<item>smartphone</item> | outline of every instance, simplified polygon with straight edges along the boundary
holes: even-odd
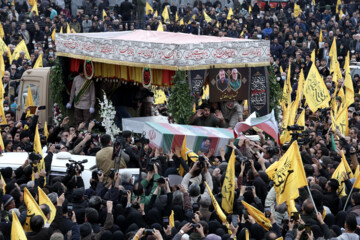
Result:
[[[166,229],[169,224],[169,218],[167,217],[163,217],[163,225]]]
[[[144,233],[145,236],[149,235],[153,235],[154,231],[153,229],[145,229],[143,233]]]
[[[291,220],[296,221],[300,220],[299,219],[299,212],[292,212],[291,216]]]
[[[38,110],[45,110],[46,108],[46,106],[40,106],[39,105]]]
[[[67,208],[67,213],[70,218],[71,218],[73,213],[72,214],[73,208],[73,206],[72,205],[68,205]]]
[[[37,107],[35,106],[29,106],[30,112],[30,114],[35,114],[36,110]]]
[[[266,218],[270,218],[271,212],[271,210],[269,206],[265,206],[264,211],[265,216]]]
[[[236,228],[238,223],[238,216],[233,214],[232,217],[231,221],[233,226]]]
[[[247,213],[246,209],[243,209],[243,215],[245,219],[245,220],[249,219],[248,213]]]
[[[198,203],[194,203],[192,204],[193,212],[199,211],[199,204]]]
[[[306,232],[310,234],[311,233],[311,229],[310,225],[305,225]]]

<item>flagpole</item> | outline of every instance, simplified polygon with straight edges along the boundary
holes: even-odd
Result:
[[[317,214],[318,212],[314,201],[310,190],[309,185],[307,185],[307,189],[308,189],[311,200],[314,206],[315,212],[317,216]]]
[[[348,196],[344,206],[344,209],[343,209],[345,212],[346,207],[351,195],[354,188],[355,183],[354,185],[353,183],[353,185]]]

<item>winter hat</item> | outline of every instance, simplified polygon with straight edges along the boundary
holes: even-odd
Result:
[[[14,201],[14,199],[11,195],[7,194],[5,194],[2,199],[2,201],[4,208],[9,204],[10,204],[13,199]]]

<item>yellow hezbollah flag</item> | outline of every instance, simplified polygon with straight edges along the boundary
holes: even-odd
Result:
[[[296,100],[297,98],[300,102],[301,101],[303,94],[303,90],[305,82],[304,73],[303,75],[303,70],[302,68],[299,76],[299,78],[298,85],[296,95]]]
[[[61,27],[60,32],[62,35],[63,31],[63,27]]]
[[[6,183],[3,178],[3,176],[1,173],[1,179],[3,182],[3,194],[7,193],[6,192]],[[0,136],[2,142],[2,137],[0,134]]]
[[[38,11],[37,2],[36,0],[32,8],[31,12],[33,15],[33,11],[34,13],[35,11],[36,15],[39,15]]]
[[[27,238],[25,234],[24,230],[20,223],[16,214],[15,211],[12,211],[12,217],[11,234],[11,240],[26,240]]]
[[[341,4],[341,0],[337,0],[336,7],[336,13],[340,12],[339,11],[339,7]]]
[[[163,9],[162,15],[164,23],[170,22],[170,17],[169,16],[168,9],[165,5],[164,11]]]
[[[7,122],[5,116],[5,112],[3,106],[3,104],[4,100],[0,100],[0,125],[7,124]],[[3,148],[5,146],[2,146],[2,150]]]
[[[325,84],[320,75],[314,63],[313,63],[306,79],[304,87],[304,95],[306,99],[307,103],[309,107],[312,112],[316,112],[319,108],[324,108],[329,107],[329,104],[330,96]]]
[[[179,18],[178,13],[176,11],[175,18],[175,22],[178,22]]]
[[[148,12],[151,11],[151,14],[154,12],[152,7],[151,6],[147,1],[146,3],[146,15],[150,13]]]
[[[341,155],[342,157],[341,161],[343,162],[347,173],[349,177],[350,178],[354,178],[354,176],[350,167],[347,161],[343,152],[344,151],[341,151]]]
[[[49,223],[51,224],[53,221],[56,215],[56,208],[49,198],[48,197],[39,186],[38,188],[39,204],[44,204],[48,205],[51,211],[50,212],[50,216]]]
[[[320,30],[319,39],[319,43],[322,42],[323,42],[323,36],[321,28]]]
[[[235,188],[235,154],[234,150],[233,150],[228,163],[226,172],[225,177],[222,188],[222,208],[225,212],[229,214],[233,213],[234,196]]]
[[[46,136],[46,140],[47,139],[49,135],[47,121],[45,121],[44,128],[44,135]]]
[[[169,223],[172,229],[175,225],[174,220],[174,211],[172,210],[170,215],[169,218]]]
[[[311,60],[314,64],[316,59],[315,56],[315,49],[314,49],[311,54]]]
[[[359,175],[356,179],[356,180],[353,186],[355,188],[360,189],[360,178]]]
[[[161,89],[159,89],[153,88],[154,96],[154,104],[156,105],[160,104],[164,104],[166,101],[166,96],[163,90]]]
[[[248,11],[249,15],[252,11],[252,7],[251,4],[249,4]]]
[[[330,59],[331,57],[330,62],[330,73],[333,73],[335,71],[337,60],[337,52],[336,39],[334,36],[333,42],[330,49],[329,54]]]
[[[349,134],[348,119],[348,111],[347,106],[344,106],[337,114],[334,123],[333,128],[338,126],[341,132],[344,136],[347,136]]]
[[[35,215],[39,215],[43,217],[45,224],[47,221],[47,220],[39,206],[32,196],[31,194],[25,186],[24,191],[24,201],[27,207],[27,214],[26,221],[23,227],[24,227],[24,230],[28,232],[31,231],[30,226],[30,221],[31,217]]]
[[[231,7],[230,8],[227,15],[227,20],[231,20],[231,18],[234,14],[233,15],[233,11]]]
[[[360,165],[358,165],[354,174],[354,178],[357,179],[360,175]]]
[[[55,41],[55,32],[56,34],[55,28],[54,28],[51,35],[52,41]]]
[[[346,173],[346,169],[343,161],[342,160],[334,172],[331,178],[334,179],[336,179],[339,183],[340,186],[338,190],[339,197],[346,196],[345,187],[344,173]]]
[[[286,152],[281,158],[278,162],[272,164],[266,171],[269,177],[273,180],[276,194],[276,198],[277,204],[281,204],[287,200],[296,199],[299,195],[298,189],[302,187],[307,185],[307,182],[302,161],[300,154],[298,145],[297,141],[294,141]]]
[[[104,9],[103,8],[103,13],[102,11],[103,17],[103,22],[107,16],[107,15]]]
[[[38,129],[38,125],[36,125],[36,127],[34,139],[34,147],[33,149],[34,153],[39,154],[43,157],[42,148],[41,144],[40,137]],[[45,169],[44,159],[42,158],[40,161],[38,171],[42,171],[40,170]]]
[[[181,154],[182,159],[186,162],[187,162],[187,157],[186,150],[187,152],[186,141],[186,136],[185,134],[184,139],[182,145],[180,154]],[[185,171],[182,165],[180,164],[179,170],[179,174],[180,176],[184,176],[184,173]]]
[[[219,205],[217,201],[213,195],[211,190],[206,181],[204,181],[205,184],[210,195],[213,205],[214,208],[218,216],[223,223],[226,223],[227,221],[226,216]]]
[[[344,79],[345,93],[346,105],[349,106],[353,103],[354,103],[354,91],[353,84],[351,76],[350,68],[349,65],[350,63],[349,50],[345,59],[344,71],[345,69],[345,81]]]
[[[0,23],[0,38],[3,39],[4,37],[4,31],[1,21]]]
[[[25,105],[25,109],[29,106],[34,106],[33,98],[32,97],[32,93],[30,88],[30,84],[28,87],[27,97],[26,98]],[[28,111],[26,115],[26,117],[27,117],[31,116],[30,111]]]
[[[302,11],[300,7],[300,6],[295,3],[294,4],[294,17],[298,17],[301,12],[302,14]]]
[[[155,16],[157,19],[158,15],[157,9],[154,14],[154,18]]]
[[[303,109],[298,119],[297,120],[296,124],[300,126],[306,127],[305,126],[305,109]]]
[[[206,22],[209,23],[211,23],[212,20],[205,11],[204,9],[203,11],[204,17]]]
[[[43,56],[44,55],[40,54],[37,59],[35,63],[33,68],[35,69],[38,68],[43,67],[43,61],[42,60]]]
[[[260,211],[251,205],[242,200],[243,201],[241,201],[243,205],[248,213],[249,214],[253,217],[257,224],[261,225],[265,230],[269,231],[269,230],[272,226],[270,219],[266,218],[263,212]]]
[[[285,103],[290,104],[291,102],[291,94],[292,90],[291,81],[291,64],[290,62],[288,69],[286,82],[284,83],[283,94],[285,101]]]
[[[247,227],[245,230],[245,240],[249,240],[249,233]]]
[[[32,6],[37,2],[34,0],[28,0],[29,5]]]
[[[184,24],[183,17],[180,21],[180,26],[183,26]]]
[[[289,216],[291,216],[291,213],[294,212],[298,212],[298,211],[295,206],[295,202],[292,198],[291,200],[286,201],[287,209]]]
[[[20,54],[20,52],[24,52],[25,54],[24,58],[28,60],[30,60],[30,56],[26,45],[24,40],[22,40],[16,47],[14,50],[14,51],[11,58],[13,59],[11,60],[17,60],[19,58]]]
[[[1,79],[3,78],[5,71],[5,67],[4,63],[3,56],[2,52],[0,52],[0,63]],[[0,100],[3,100],[4,98],[5,91],[2,81],[0,81]]]
[[[160,21],[157,29],[157,31],[163,31],[163,26],[161,22]]]

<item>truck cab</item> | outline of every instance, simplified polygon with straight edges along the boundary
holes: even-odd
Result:
[[[14,97],[16,90],[18,90],[18,94],[16,114],[16,119],[19,120],[24,110],[25,103],[29,85],[30,87],[35,107],[36,106],[46,106],[46,109],[39,112],[39,121],[42,125],[46,121],[51,122],[53,117],[53,102],[51,98],[50,91],[50,67],[43,68],[31,69],[24,72],[20,80],[13,80],[19,82],[17,85],[19,89],[15,89],[10,83],[9,98]]]

